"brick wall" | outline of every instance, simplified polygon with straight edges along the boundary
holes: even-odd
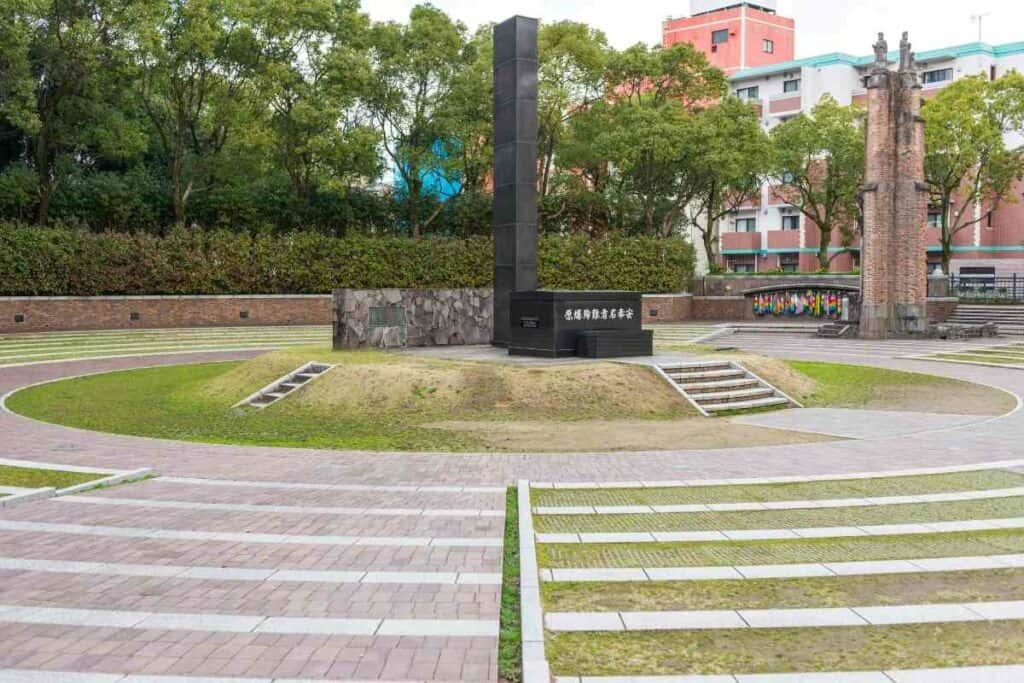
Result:
[[[707,296],[693,298],[693,319],[701,321],[719,321],[726,322],[749,321],[754,319],[752,304],[751,300],[744,296]]]
[[[252,296],[144,296],[122,297],[0,297],[0,333],[78,330],[292,325],[331,325],[331,295]]]
[[[645,295],[643,299],[643,324],[684,322],[693,318],[693,296],[689,294],[666,294],[664,295]]]

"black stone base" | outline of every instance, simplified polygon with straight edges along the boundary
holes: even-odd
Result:
[[[602,332],[619,333],[621,340],[638,339],[642,336],[642,295],[633,292],[572,291],[542,291],[516,292],[511,294],[509,354],[550,358],[573,357],[577,355],[579,335],[589,332]],[[625,355],[652,355],[650,345],[644,347],[633,343],[626,351]],[[596,346],[610,358],[615,345],[609,345],[610,336]],[[646,354],[634,352],[638,349],[647,350]],[[588,350],[595,344],[589,341]]]
[[[630,331],[585,331],[578,334],[577,341],[577,357],[600,359],[607,358],[642,357],[653,356],[653,331],[648,330],[637,333]]]

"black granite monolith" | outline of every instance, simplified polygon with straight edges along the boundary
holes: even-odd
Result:
[[[512,292],[537,289],[537,154],[538,20],[516,16],[494,27],[494,38],[494,326],[493,345],[508,346],[510,339],[510,308]]]

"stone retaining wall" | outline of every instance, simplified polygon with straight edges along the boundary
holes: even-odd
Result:
[[[440,290],[406,289],[363,290],[341,289],[333,292],[334,349],[349,349],[489,344],[492,338],[493,324],[493,291],[489,289],[448,289]]]
[[[124,329],[295,325],[329,325],[331,318],[331,295],[243,295],[239,296],[121,296],[99,297],[0,297],[0,333]]]

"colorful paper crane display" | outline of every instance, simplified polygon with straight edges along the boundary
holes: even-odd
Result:
[[[844,293],[839,291],[818,290],[763,293],[753,296],[753,308],[755,315],[762,317],[771,316],[780,317],[784,316],[840,319],[843,313]]]

